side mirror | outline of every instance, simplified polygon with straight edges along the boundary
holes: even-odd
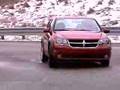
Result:
[[[48,25],[43,23],[42,25],[43,29],[43,32],[46,33],[50,32],[48,27],[46,26]]]
[[[110,30],[104,27],[102,27],[102,31],[105,33],[110,33]]]
[[[51,30],[50,29],[50,24],[46,23],[48,24],[44,23],[43,24],[43,29],[44,27],[43,31],[44,33],[48,33],[52,34]]]

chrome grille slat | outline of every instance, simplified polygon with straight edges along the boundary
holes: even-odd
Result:
[[[98,44],[98,40],[69,40],[69,42],[70,46],[75,47],[96,47]]]

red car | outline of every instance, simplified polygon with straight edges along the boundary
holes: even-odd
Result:
[[[51,67],[55,67],[57,64],[57,62],[68,61],[80,61],[95,62],[99,62],[104,66],[109,66],[111,54],[111,42],[110,40],[105,33],[108,33],[109,31],[109,30],[101,28],[97,21],[96,20],[92,18],[74,17],[55,17],[54,19],[50,19],[49,24],[48,22],[47,27],[44,31],[44,34],[42,38],[42,52],[43,50],[42,58],[42,62],[46,62],[48,59],[49,66]]]

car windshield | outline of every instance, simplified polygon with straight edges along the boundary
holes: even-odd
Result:
[[[97,23],[94,19],[85,19],[81,18],[83,19],[77,19],[79,18],[75,19],[71,18],[73,19],[57,19],[55,25],[54,30],[57,31],[67,31],[71,30],[75,31],[73,30],[77,31],[75,30],[82,31],[92,31],[99,32],[100,30],[100,29]]]

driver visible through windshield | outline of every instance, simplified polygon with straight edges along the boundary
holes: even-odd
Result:
[[[71,18],[73,19],[57,19],[55,25],[54,30],[57,31],[66,31],[71,30],[78,31],[76,30],[81,31],[92,31],[99,32],[100,30],[100,29],[97,23],[94,19],[82,19],[84,18],[79,19],[75,19]]]

